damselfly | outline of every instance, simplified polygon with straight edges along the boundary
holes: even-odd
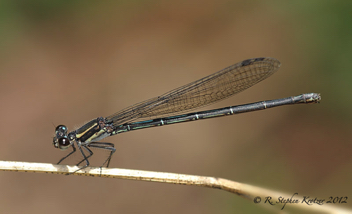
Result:
[[[54,146],[62,150],[72,147],[72,151],[58,162],[58,164],[71,155],[76,152],[76,146],[84,158],[77,165],[85,161],[85,165],[81,169],[88,167],[90,164],[88,159],[93,155],[91,148],[98,148],[108,150],[110,154],[103,164],[109,166],[112,155],[116,150],[113,143],[100,142],[96,142],[106,137],[126,132],[146,128],[217,117],[265,109],[283,105],[306,103],[318,103],[321,99],[320,95],[315,93],[310,93],[281,99],[271,100],[199,112],[176,115],[177,113],[184,112],[207,105],[226,98],[242,91],[265,79],[277,71],[280,66],[280,62],[274,58],[263,57],[250,59],[240,62],[208,76],[175,89],[160,96],[135,104],[107,117],[99,117],[92,120],[76,130],[68,133],[67,127],[63,125],[57,126],[53,142]],[[88,155],[84,154],[88,151]]]

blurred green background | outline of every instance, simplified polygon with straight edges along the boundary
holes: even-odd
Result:
[[[67,153],[55,149],[51,144],[55,125],[66,124],[71,130],[98,116],[107,116],[125,107],[161,94],[246,59],[257,57],[276,57],[282,64],[280,70],[270,78],[234,97],[205,108],[210,109],[313,92],[322,94],[321,104],[288,106],[253,113],[137,131],[109,138],[104,141],[115,143],[117,150],[111,163],[112,167],[220,177],[288,193],[324,198],[345,196],[352,197],[351,172],[352,90],[352,1],[230,1],[226,0],[208,1],[158,1],[154,0],[114,1],[83,1],[34,0],[30,1],[0,1],[0,71],[1,129],[0,160],[55,163]],[[0,172],[0,212],[5,213],[201,213],[269,213],[273,212],[235,195],[212,189],[144,182],[72,176],[62,176],[42,174]],[[99,166],[107,154],[97,151],[91,165]],[[79,155],[67,160],[66,164],[74,164],[80,159]],[[287,205],[285,210],[294,213],[302,213]],[[352,208],[349,201],[337,207]]]

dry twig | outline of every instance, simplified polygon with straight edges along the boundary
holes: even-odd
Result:
[[[166,183],[208,187],[227,191],[250,200],[257,204],[269,205],[268,201],[264,203],[267,197],[271,197],[275,207],[279,207],[281,209],[288,206],[308,211],[313,211],[321,213],[329,213],[333,214],[342,213],[346,214],[348,213],[352,214],[351,210],[342,209],[325,203],[321,205],[315,204],[309,205],[306,203],[302,202],[304,198],[295,194],[291,195],[286,194],[250,185],[229,180],[221,178],[210,177],[181,174],[135,170],[112,168],[107,168],[89,167],[83,170],[75,172],[79,168],[76,166],[58,165],[39,163],[20,162],[4,161],[0,161],[0,171],[33,172],[39,173],[66,174],[76,172],[71,175],[79,175],[97,177],[105,177],[122,179],[137,180]],[[291,198],[298,201],[298,203],[276,203],[280,197],[285,199],[289,199]]]

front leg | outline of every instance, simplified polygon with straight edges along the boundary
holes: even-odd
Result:
[[[88,151],[89,155],[85,157],[87,158],[85,159],[83,159],[78,163],[75,165],[79,166],[79,164],[80,164],[87,159],[87,160],[94,154],[90,149],[85,146],[81,146]]]
[[[71,173],[69,174],[74,174],[76,172],[80,170],[82,170],[88,167],[90,164],[85,154],[82,149],[82,147],[91,152],[90,156],[92,156],[92,154],[93,154],[91,150],[86,147],[85,145],[81,146],[80,144],[76,145],[78,146],[78,148],[80,151],[83,157],[83,159],[80,163],[84,161],[86,161],[86,165]]]
[[[73,151],[71,152],[67,155],[58,161],[60,162],[56,163],[59,164],[64,160],[71,155],[76,152],[76,149],[73,143],[72,146]]]

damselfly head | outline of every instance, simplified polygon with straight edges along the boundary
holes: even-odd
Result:
[[[68,148],[71,144],[70,141],[67,136],[67,130],[68,130],[66,126],[64,125],[60,125],[56,127],[55,131],[55,135],[53,139],[53,144],[55,148],[60,148],[58,149],[64,150]]]

